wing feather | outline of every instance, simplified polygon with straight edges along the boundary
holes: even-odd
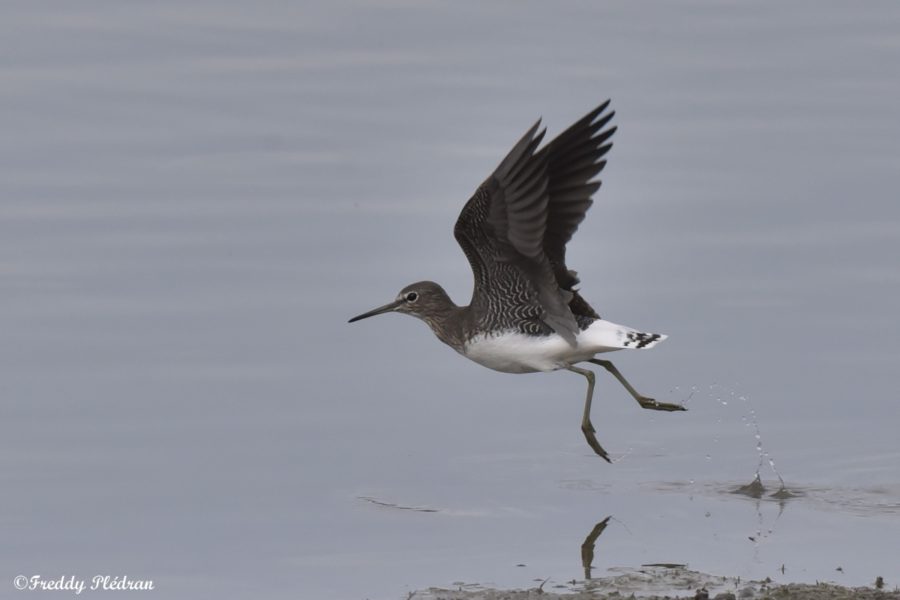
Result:
[[[596,317],[596,313],[573,289],[578,282],[577,275],[566,266],[565,249],[593,202],[591,197],[600,187],[601,181],[591,181],[604,170],[607,162],[603,158],[612,147],[610,140],[617,128],[607,126],[614,116],[614,111],[605,112],[610,104],[606,101],[567,129],[546,145],[541,151],[548,155],[548,215],[544,243],[544,250],[553,267],[554,274],[560,287],[574,292],[572,308],[577,314]]]
[[[537,333],[555,331],[573,344],[578,330],[575,315],[598,317],[574,289],[578,277],[565,266],[565,247],[592,204],[591,196],[600,188],[600,181],[590,181],[602,171],[606,163],[602,158],[612,146],[607,143],[616,127],[604,129],[615,113],[605,113],[609,100],[589,113],[538,151],[546,130],[540,130],[540,119],[520,138],[490,176],[476,191],[461,212],[453,232],[472,266],[475,282],[472,303],[487,319],[500,320],[485,325],[515,327]]]

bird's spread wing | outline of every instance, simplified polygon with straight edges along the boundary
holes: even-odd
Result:
[[[489,178],[481,185],[460,214],[453,232],[472,266],[476,282],[472,303],[494,327],[512,327],[537,333],[552,329],[573,344],[578,330],[575,315],[597,316],[572,288],[578,280],[565,264],[565,246],[579,225],[591,203],[590,196],[600,185],[589,181],[603,168],[605,161],[599,160],[611,146],[603,143],[614,133],[614,128],[600,132],[613,113],[597,120],[607,106],[607,102],[584,117],[538,152],[545,130],[539,131],[540,120],[516,144]]]
[[[593,202],[591,196],[602,186],[600,181],[591,182],[605,167],[606,161],[602,159],[612,146],[608,141],[616,131],[616,127],[604,128],[614,116],[614,111],[603,114],[608,105],[608,100],[574,124],[544,147],[539,154],[546,154],[549,197],[547,227],[543,243],[544,251],[553,265],[557,280],[562,288],[569,289],[577,282],[570,281],[573,276],[567,270],[565,264],[565,247],[579,226]]]

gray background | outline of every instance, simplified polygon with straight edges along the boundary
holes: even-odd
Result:
[[[895,3],[728,3],[160,2],[4,2],[0,22],[0,490],[0,597],[36,597],[12,588],[14,575],[118,575],[155,580],[158,598],[400,598],[421,587],[467,582],[527,586],[582,577],[578,546],[596,521],[616,517],[598,544],[595,570],[672,561],[722,575],[865,584],[879,575],[900,584],[900,451],[898,413],[900,254],[900,7]],[[435,278],[462,304],[470,294],[471,274],[450,230],[462,203],[540,114],[553,135],[609,96],[620,127],[596,204],[568,250],[586,296],[608,319],[672,336],[652,352],[619,353],[615,361],[643,393],[688,404],[684,415],[642,412],[609,377],[601,377],[593,422],[617,463],[608,466],[591,454],[578,431],[584,380],[568,373],[510,376],[485,370],[438,343],[420,322],[392,315],[347,326],[346,318],[386,302],[408,282]],[[796,498],[783,504],[734,496],[728,490],[751,479],[759,463],[756,431]],[[435,511],[394,510],[363,499]]]

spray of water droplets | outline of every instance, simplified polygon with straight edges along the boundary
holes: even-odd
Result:
[[[762,436],[756,411],[748,395],[739,395],[735,390],[738,384],[733,387],[724,386],[713,382],[707,389],[707,399],[719,403],[722,407],[737,406],[739,402],[745,409],[740,418],[744,426],[752,430],[756,443],[755,445],[759,460],[755,473],[754,480],[761,482],[761,472],[765,462],[777,478],[781,486],[776,495],[787,493],[784,481],[776,467],[775,461],[763,445]],[[698,391],[697,386],[692,386],[690,393],[684,403],[691,399]],[[705,459],[710,462],[713,458],[712,454],[706,454]],[[720,442],[717,434],[713,439],[714,444]],[[722,417],[718,417],[716,423],[721,425],[723,421]],[[676,393],[680,390],[676,386],[670,393]]]
[[[738,399],[742,401],[748,408],[747,414],[750,418],[742,417],[745,422],[745,425],[754,429],[754,436],[756,440],[756,449],[758,454],[759,460],[755,475],[757,479],[760,479],[760,473],[764,462],[768,462],[770,468],[780,482],[780,492],[786,489],[784,481],[777,469],[774,460],[768,452],[763,448],[762,438],[755,410],[746,395],[741,395]]]

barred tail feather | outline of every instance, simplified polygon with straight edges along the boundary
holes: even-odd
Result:
[[[596,320],[585,330],[579,340],[579,345],[583,344],[587,348],[597,348],[596,352],[601,352],[622,349],[650,349],[669,336],[663,334],[642,332],[627,326],[620,325],[604,320]]]
[[[626,340],[624,344],[625,348],[644,349],[652,348],[660,342],[666,339],[669,336],[662,334],[640,332],[634,331],[636,332],[629,332],[626,336]]]

